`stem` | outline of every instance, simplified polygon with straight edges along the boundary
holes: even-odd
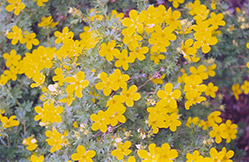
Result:
[[[26,132],[26,124],[25,119],[23,123],[24,129],[24,135]]]
[[[113,128],[113,130],[123,125],[125,123],[122,123],[117,126]]]
[[[7,137],[7,144],[9,148],[10,146],[10,141],[8,135]]]
[[[157,74],[155,74],[145,82],[140,86],[137,88],[137,91],[150,81],[155,78]]]
[[[142,75],[135,76],[130,78],[129,80],[136,79],[137,78],[146,77],[148,75],[144,74],[140,74]]]
[[[8,135],[7,137],[7,143],[9,149],[10,147],[10,141]],[[9,153],[8,155],[10,162],[11,160],[10,154]]]

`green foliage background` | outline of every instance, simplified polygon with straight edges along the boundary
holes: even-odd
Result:
[[[0,128],[1,137],[0,138],[0,161],[28,161],[26,157],[30,157],[32,153],[26,149],[22,143],[23,139],[34,135],[38,141],[38,154],[46,156],[46,161],[65,161],[69,160],[71,155],[75,152],[78,145],[83,143],[86,148],[90,148],[96,150],[96,155],[93,161],[113,161],[116,159],[109,154],[114,149],[112,137],[118,137],[132,141],[132,149],[136,151],[136,145],[147,146],[154,141],[159,147],[162,143],[168,143],[179,151],[179,156],[177,161],[184,161],[186,153],[192,152],[197,149],[207,154],[212,145],[203,145],[203,140],[208,139],[208,134],[198,127],[189,128],[184,126],[189,116],[198,116],[199,118],[206,119],[207,115],[214,110],[218,110],[222,102],[222,98],[216,98],[210,101],[209,105],[201,104],[191,107],[191,111],[184,110],[184,102],[179,103],[181,118],[183,122],[181,126],[173,133],[167,129],[161,129],[158,134],[152,135],[151,130],[148,126],[148,115],[146,102],[148,97],[157,98],[156,93],[150,96],[144,92],[157,91],[163,87],[149,82],[139,90],[145,96],[135,103],[134,107],[127,109],[125,115],[127,119],[126,123],[119,126],[112,132],[105,134],[91,131],[92,122],[90,119],[90,115],[104,108],[108,97],[101,97],[98,101],[98,106],[91,102],[92,96],[89,97],[90,88],[84,91],[84,96],[89,96],[75,100],[73,105],[69,107],[65,107],[66,113],[62,114],[63,123],[59,130],[69,130],[69,145],[64,149],[52,154],[49,152],[50,148],[45,141],[46,138],[45,133],[46,128],[39,126],[38,122],[34,120],[35,112],[34,107],[43,103],[40,101],[41,89],[37,88],[30,88],[32,80],[23,75],[19,75],[17,81],[10,81],[5,85],[0,87],[0,109],[5,111],[6,116],[16,115],[20,123],[19,127],[14,127],[6,129]],[[75,39],[79,39],[79,34],[83,31],[83,27],[89,25],[83,18],[90,16],[89,9],[94,8],[102,14],[110,15],[111,10],[115,9],[119,12],[124,12],[126,17],[130,9],[134,8],[138,10],[141,10],[152,4],[156,4],[158,1],[129,0],[125,1],[119,0],[115,1],[99,0],[94,1],[88,0],[50,0],[41,7],[37,6],[35,2],[28,0],[23,0],[26,6],[24,10],[17,16],[6,11],[7,1],[0,1],[0,68],[2,72],[6,69],[4,60],[2,56],[5,52],[9,53],[11,49],[15,49],[23,57],[28,50],[21,44],[11,45],[10,40],[6,39],[6,34],[10,31],[13,25],[16,25],[24,31],[35,32],[40,43],[39,45],[50,47],[59,46],[54,43],[55,38],[53,34],[56,30],[61,31],[66,26],[70,26],[70,31],[74,32]],[[212,47],[212,51],[204,56],[203,54],[201,59],[214,59],[217,65],[216,72],[216,76],[210,80],[218,86],[220,95],[228,92],[232,96],[231,88],[233,84],[238,83],[242,84],[248,75],[248,70],[244,67],[249,60],[246,46],[249,36],[248,28],[241,30],[241,25],[248,22],[248,17],[242,12],[234,14],[225,14],[226,25],[220,29],[221,33],[218,37],[218,44]],[[183,58],[176,49],[180,46],[182,39],[178,39],[168,48],[167,58],[156,65],[147,58],[144,62],[137,61],[133,64],[131,64],[129,70],[126,72],[129,76],[138,78],[132,80],[132,83],[139,86],[148,80],[148,76],[152,76],[163,67],[165,76],[164,83],[171,82],[176,85],[177,77],[181,75],[180,68],[188,69],[192,64],[185,63]],[[79,57],[80,62],[85,66],[83,68],[92,87],[97,77],[89,75],[92,68],[99,72],[103,71],[109,74],[113,72],[114,65],[96,55],[98,49],[94,49],[83,57]],[[100,22],[94,21],[91,26],[102,34],[104,38],[102,42],[106,42],[113,39],[117,41],[121,34],[114,30],[104,30],[111,28],[112,22],[107,20]],[[52,16],[55,21],[60,23],[54,28],[39,28],[37,25],[43,16]],[[87,135],[80,131],[80,140],[73,138],[74,132],[79,130],[72,127],[74,121],[87,124],[86,128],[90,133]],[[244,153],[236,147],[236,140],[227,145],[223,143],[216,148],[226,146],[228,150],[232,148],[235,152],[234,160],[239,159]],[[217,11],[225,12],[228,7],[228,3],[217,0]],[[46,71],[47,76],[46,85],[53,83],[52,78],[54,74],[53,69]],[[68,13],[70,7],[78,9],[82,12],[81,16],[75,15]],[[126,137],[122,129],[131,130],[131,136]],[[182,14],[181,19],[192,19],[186,14]],[[237,140],[243,131],[244,127],[240,127]],[[245,22],[238,21],[239,16],[246,18]],[[147,135],[145,139],[141,138],[141,131]],[[232,32],[228,31],[229,26],[235,26]],[[206,6],[210,6],[210,1],[205,1]],[[135,151],[131,154],[138,158]],[[185,8],[181,8],[182,12],[187,12]],[[166,8],[172,6],[170,2]],[[196,63],[197,66],[204,63]]]

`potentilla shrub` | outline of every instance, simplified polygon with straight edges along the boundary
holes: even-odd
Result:
[[[216,74],[223,75],[218,71],[229,66],[222,66],[223,62],[219,55],[224,47],[219,47],[220,40],[229,47],[229,42],[223,41],[223,35],[230,37],[235,28],[228,25],[233,16],[226,11],[226,4],[219,1],[212,1],[204,3],[198,0],[191,2],[186,2],[178,0],[170,0],[168,5],[153,5],[145,1],[132,1],[136,6],[125,13],[125,9],[110,10],[116,3],[123,4],[119,1],[98,1],[90,2],[37,0],[33,1],[9,0],[1,3],[2,37],[0,41],[2,56],[2,73],[0,78],[1,90],[0,113],[1,125],[0,130],[1,152],[0,159],[4,161],[73,161],[86,162],[97,161],[158,162],[175,161],[202,162],[206,161],[211,162],[219,161],[230,162],[233,158],[241,155],[235,145],[239,128],[232,120],[222,120],[221,113],[224,109],[222,102],[222,89],[225,84],[217,84]],[[248,56],[242,62],[240,76],[247,76]],[[242,93],[239,82],[231,88],[236,98]],[[246,95],[249,91],[249,82],[245,80],[241,88]],[[241,56],[249,54],[244,43],[242,48],[247,52]],[[247,32],[248,26],[237,30]],[[234,156],[234,151],[239,154]]]

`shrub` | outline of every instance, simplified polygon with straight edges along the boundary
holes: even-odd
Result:
[[[132,1],[75,1],[59,1],[37,0],[33,1],[9,0],[1,3],[1,28],[0,49],[3,54],[1,60],[1,67],[3,72],[0,79],[1,89],[0,113],[1,125],[0,129],[1,153],[0,158],[4,161],[125,161],[131,162],[140,161],[230,161],[238,159],[244,153],[236,148],[236,141],[240,128],[232,120],[225,120],[221,118],[221,112],[225,109],[222,103],[223,94],[228,91],[238,99],[240,94],[249,92],[247,77],[249,65],[248,60],[248,20],[243,9],[233,15],[228,10],[228,4],[222,1],[188,2],[177,0],[171,0],[164,5],[153,2],[136,0]]]

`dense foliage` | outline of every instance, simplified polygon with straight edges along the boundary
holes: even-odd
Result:
[[[249,7],[247,3],[243,8],[236,7],[234,13],[229,8],[229,3],[225,1],[213,0],[202,1],[198,0],[190,1],[179,0],[159,1],[131,0],[124,1],[118,0],[81,0],[8,0],[0,3],[0,50],[1,54],[0,101],[0,161],[30,161],[35,162],[50,161],[109,162],[114,161],[133,162],[137,161],[148,162],[184,161],[191,162],[228,162],[239,160],[244,153],[236,147],[236,141],[245,127],[230,120],[221,119],[221,113],[227,108],[222,103],[223,95],[228,92],[238,100],[240,95],[249,93],[248,69],[249,65],[248,51],[249,25],[249,17],[245,10]]]

